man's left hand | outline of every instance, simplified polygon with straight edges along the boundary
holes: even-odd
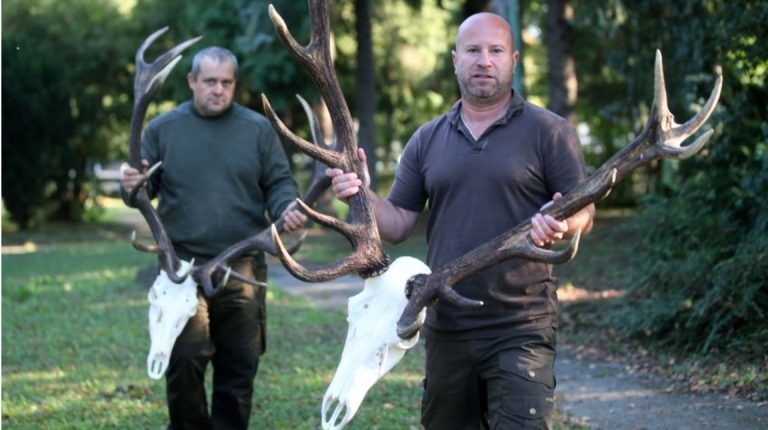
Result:
[[[549,215],[545,215],[538,213],[532,217],[531,222],[532,227],[530,233],[532,241],[538,246],[542,246],[553,243],[558,240],[562,239],[569,228],[567,221],[560,221]],[[556,192],[551,201],[542,206],[541,211],[562,197],[562,193]]]
[[[285,210],[281,216],[284,222],[284,230],[289,233],[303,228],[304,224],[308,221],[308,217],[304,213],[299,210],[295,204],[292,204]]]

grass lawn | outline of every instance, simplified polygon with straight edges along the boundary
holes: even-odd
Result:
[[[9,429],[162,429],[166,423],[164,383],[150,379],[146,373],[146,356],[149,346],[146,291],[136,280],[137,270],[154,264],[153,256],[136,252],[128,245],[129,232],[117,226],[102,225],[97,227],[50,227],[31,235],[5,234],[3,238],[2,275],[2,427]],[[314,309],[305,301],[271,289],[269,296],[269,345],[257,378],[252,428],[287,429],[319,429],[321,399],[337,365],[346,334],[345,314]],[[353,423],[359,428],[400,429],[418,428],[422,354],[417,347],[380,383],[371,390]]]
[[[109,222],[89,225],[51,225],[33,232],[19,233],[7,230],[3,232],[2,286],[2,427],[6,429],[164,429],[166,422],[164,382],[150,379],[146,373],[146,358],[149,346],[146,290],[137,280],[138,271],[155,265],[155,256],[134,251],[129,243],[130,231],[123,225]],[[344,312],[314,309],[307,301],[270,288],[268,298],[268,352],[263,356],[256,384],[251,428],[286,429],[316,429],[320,427],[320,404],[339,359],[347,329]],[[369,392],[349,429],[419,429],[423,349],[417,346]],[[301,253],[308,259],[330,259],[347,251],[344,239],[332,233],[310,238]],[[423,235],[388,251],[393,257],[408,254],[423,258]],[[126,211],[119,207],[109,209],[107,218],[118,217]],[[579,429],[559,418],[558,429]]]

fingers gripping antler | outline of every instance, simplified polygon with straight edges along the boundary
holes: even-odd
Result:
[[[159,37],[168,30],[168,26],[155,32],[146,39],[137,51],[135,60],[136,74],[134,84],[134,107],[130,126],[129,147],[129,164],[138,171],[143,171],[141,152],[141,134],[149,103],[168,75],[181,58],[180,53],[202,38],[200,37],[192,38],[172,48],[153,62],[148,64],[144,60],[144,54],[147,48]],[[175,253],[173,246],[159,218],[152,205],[146,189],[146,183],[149,177],[160,165],[155,165],[149,172],[145,172],[143,180],[125,197],[126,205],[137,208],[146,220],[154,238],[156,246],[150,247],[144,247],[140,245],[133,239],[134,246],[138,249],[146,248],[158,254],[161,267],[173,282],[178,283],[182,282],[187,275],[176,275],[179,265],[179,260]]]
[[[318,88],[322,97],[328,108],[337,138],[340,152],[325,149],[314,146],[292,133],[276,115],[266,96],[262,96],[265,111],[278,132],[301,151],[331,167],[339,168],[347,172],[356,172],[360,178],[364,177],[357,153],[357,142],[350,113],[334,71],[330,45],[330,22],[327,1],[309,0],[311,27],[310,43],[305,47],[296,42],[282,19],[271,4],[269,8],[269,15],[283,43],[294,58],[306,69]],[[348,200],[353,224],[345,223],[320,214],[304,205],[300,206],[310,218],[343,234],[350,242],[355,250],[353,254],[342,260],[311,271],[302,267],[284,251],[277,234],[273,233],[282,263],[297,278],[310,282],[320,282],[336,278],[347,273],[354,272],[364,277],[372,276],[388,267],[389,259],[383,252],[373,212],[364,193],[359,193]]]
[[[615,183],[625,177],[634,169],[641,165],[660,158],[684,159],[697,153],[712,135],[712,130],[705,132],[691,144],[683,147],[682,143],[696,132],[709,118],[717,105],[722,87],[722,76],[718,74],[714,87],[707,102],[695,116],[683,124],[677,124],[668,108],[661,53],[656,50],[654,103],[645,126],[640,134],[596,171],[583,183],[541,212],[560,220],[570,217],[589,205],[605,197]],[[464,306],[481,306],[482,302],[475,301],[462,297],[452,289],[453,285],[465,278],[497,263],[515,257],[555,264],[570,260],[575,254],[580,234],[574,236],[568,249],[558,252],[547,251],[534,245],[530,237],[531,221],[526,221],[483,246],[479,247],[425,276],[411,277],[409,303],[398,321],[398,335],[404,339],[412,337],[420,328],[417,317],[423,308],[438,299],[445,299]]]

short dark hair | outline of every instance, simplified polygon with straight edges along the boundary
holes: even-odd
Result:
[[[236,79],[238,75],[238,61],[235,55],[229,50],[225,48],[215,46],[211,46],[201,50],[194,56],[191,71],[191,75],[196,78],[200,70],[200,64],[205,57],[210,58],[220,63],[231,62],[234,66],[234,74]]]

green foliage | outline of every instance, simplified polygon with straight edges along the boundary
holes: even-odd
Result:
[[[721,5],[727,2],[689,0],[676,2],[667,2],[659,0],[633,1],[612,0],[608,1],[579,0],[574,2],[575,16],[573,24],[575,36],[574,47],[579,79],[579,96],[577,107],[579,119],[589,126],[591,139],[585,150],[588,165],[599,166],[641,131],[650,110],[653,94],[653,69],[655,52],[658,48],[662,52],[670,109],[677,118],[687,120],[697,108],[703,95],[708,93],[713,81],[713,67],[723,61],[718,53],[706,50],[701,42],[719,19],[712,10],[716,3]],[[604,204],[617,206],[634,207],[637,203],[637,197],[645,192],[656,192],[666,179],[674,174],[670,163],[653,163],[640,169],[616,187]]]
[[[131,86],[125,63],[131,56],[123,17],[111,3],[98,0],[78,0],[65,3],[47,0],[10,0],[3,2],[2,71],[3,117],[3,200],[14,221],[24,228],[48,218],[79,220],[92,196],[88,192],[88,169],[93,162],[109,158],[126,135],[115,131],[120,119],[125,117],[131,102],[124,91]]]
[[[309,16],[306,2],[287,1],[209,0],[180,1],[140,0],[132,13],[134,18],[141,23],[142,31],[147,34],[166,25],[171,25],[166,46],[156,48],[165,50],[172,44],[190,37],[200,35],[204,38],[187,54],[177,67],[185,73],[190,70],[193,54],[206,46],[216,45],[228,48],[237,56],[239,62],[238,99],[246,106],[261,111],[261,93],[268,95],[273,106],[280,113],[292,108],[297,115],[302,112],[294,94],[300,94],[309,100],[315,99],[317,92],[308,77],[283,46],[268,16],[268,5],[272,4],[285,21],[297,41],[304,45],[308,43]],[[177,78],[168,80],[158,96],[158,100],[182,101],[191,97],[185,80]]]
[[[447,110],[459,96],[452,67],[450,54],[455,39],[456,21],[461,1],[443,1],[441,6],[430,2],[417,3],[400,0],[388,2],[371,2],[372,14],[372,30],[376,94],[376,110],[375,118],[377,139],[380,143],[377,154],[379,162],[377,169],[379,175],[386,175],[394,170],[400,151],[417,127]],[[352,113],[357,107],[355,87],[356,51],[354,2],[336,2],[332,26],[335,31],[337,56],[334,63]]]
[[[636,286],[628,297],[627,307],[615,316],[630,333],[647,336],[686,350],[706,351],[715,348],[738,348],[754,354],[766,354],[768,306],[768,198],[765,194],[768,184],[768,91],[764,85],[768,69],[768,45],[757,43],[767,35],[764,23],[768,18],[768,5],[763,2],[743,2],[738,5],[722,2],[689,2],[682,12],[699,11],[693,15],[674,16],[673,9],[680,4],[664,6],[659,2],[632,2],[653,5],[663,17],[674,18],[677,37],[687,40],[696,39],[698,47],[687,46],[672,51],[665,64],[687,64],[702,68],[715,63],[721,63],[725,84],[718,114],[710,122],[716,132],[703,157],[681,162],[677,168],[678,182],[667,182],[660,195],[647,199],[642,216],[637,219],[637,228],[645,233],[632,276]],[[689,75],[683,80],[691,87],[712,85],[699,75]],[[694,107],[702,102],[687,95],[684,99]]]

